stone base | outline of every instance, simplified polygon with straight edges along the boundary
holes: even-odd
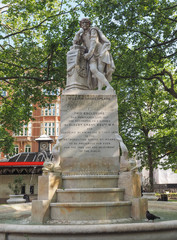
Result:
[[[33,200],[32,203],[31,221],[34,224],[44,224],[50,217],[50,200]]]
[[[120,188],[124,188],[125,189],[125,193],[124,198],[126,200],[130,200],[134,198],[141,198],[141,183],[140,174],[134,171],[129,171],[127,172],[122,172],[119,174],[119,178],[118,185]]]
[[[90,175],[103,174],[107,175],[112,174],[118,174],[119,166],[119,144],[115,136],[118,131],[118,116],[117,95],[111,90],[105,91],[101,90],[97,91],[89,90],[81,91],[83,90],[71,90],[69,91],[63,91],[61,98],[61,134],[63,135],[62,144],[60,155],[62,172],[65,175],[69,174],[72,175]]]
[[[62,190],[64,189],[58,189],[57,192],[57,202],[64,202],[62,203],[71,202],[106,202],[123,201],[124,199],[124,189],[114,188],[79,188],[77,189],[68,189]]]
[[[43,174],[43,175],[38,177],[38,200],[52,200],[52,198],[55,202],[54,196],[55,197],[56,190],[61,187],[61,173],[57,173],[49,172],[47,174]]]
[[[90,88],[86,85],[76,83],[72,83],[72,84],[66,86],[65,91],[76,89],[77,90],[87,90]]]
[[[146,212],[148,209],[148,203],[147,199],[139,198],[135,198],[133,199],[132,200],[131,216],[134,220],[136,220],[145,219],[146,217]]]
[[[62,188],[67,189],[86,188],[117,188],[118,186],[118,175],[76,175],[74,176],[63,176],[62,179]]]
[[[79,221],[106,220],[131,218],[130,217],[131,202],[127,201],[120,201],[118,202],[88,202],[62,203],[52,203],[50,204],[51,210],[51,219],[67,221],[75,221],[73,220]]]
[[[159,198],[155,196],[155,192],[143,192],[143,198],[147,199],[149,201],[157,201],[158,199]]]
[[[25,196],[23,195],[9,195],[10,199],[7,200],[8,205],[9,204],[18,203],[25,203],[26,201],[23,197]]]
[[[47,221],[50,217],[50,202],[52,201],[56,201],[56,190],[61,187],[62,182],[61,181],[61,174],[59,173],[48,172],[42,176],[39,176],[38,179],[38,200],[33,200],[32,203],[32,223],[37,224],[42,224]]]

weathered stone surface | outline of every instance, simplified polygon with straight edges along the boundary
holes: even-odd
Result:
[[[135,220],[145,219],[146,217],[146,212],[148,208],[148,203],[147,199],[139,198],[135,198],[133,199],[132,200],[132,206],[131,211],[132,209],[131,214],[132,218]]]
[[[0,240],[6,240],[7,238],[6,239],[6,234],[4,233],[0,233]]]
[[[34,224],[42,224],[46,222],[50,217],[50,200],[33,200],[32,203],[31,221]]]
[[[56,173],[52,173],[52,172],[46,175],[40,176],[39,175],[38,182],[38,200],[49,200],[53,199],[56,191],[61,185],[61,175]]]
[[[74,46],[67,54],[67,79],[66,90],[73,89],[78,89],[85,90],[89,89],[88,82],[87,61],[84,59],[84,55],[85,49],[83,46]]]
[[[60,186],[61,188],[61,174],[57,173],[49,172],[47,175],[39,176],[38,181],[38,200],[33,200],[32,203],[32,223],[39,224],[41,224],[47,221],[50,217],[50,202],[52,201],[56,201],[56,191]]]
[[[23,197],[25,196],[21,194],[22,195],[9,195],[9,197],[10,197],[7,201],[8,204],[19,203],[25,203],[26,201]]]
[[[62,185],[64,189],[89,188],[113,188],[118,187],[118,175],[73,175],[69,176],[63,176],[62,180],[63,184]]]
[[[51,219],[56,219],[65,221],[66,220],[74,221],[75,220],[81,220],[79,221],[85,220],[89,221],[94,220],[110,220],[117,219],[130,218],[131,202],[127,201],[121,201],[117,202],[89,202],[63,203],[52,203],[50,204],[51,208]]]
[[[61,154],[61,167],[64,174],[93,173],[111,174],[118,172],[119,164],[118,156],[119,157],[118,143],[114,134],[118,132],[118,110],[116,94],[112,90],[106,91],[76,91],[73,90],[64,92],[61,97],[61,133],[63,136]]]
[[[130,200],[134,198],[140,198],[141,196],[141,181],[140,176],[137,172],[133,171],[128,171],[130,172],[121,172],[119,175],[118,186],[125,189],[125,193],[124,198],[126,200]]]
[[[114,188],[79,188],[77,189],[68,189],[62,190],[64,189],[58,189],[57,192],[57,202],[101,202],[106,202],[123,201],[124,199],[124,189]]]
[[[6,236],[5,240],[28,240],[26,239],[35,240],[39,239],[46,240],[66,240],[70,239],[75,240],[81,239],[88,240],[150,240],[158,240],[156,239],[165,240],[176,240],[177,232],[177,222],[175,219],[174,221],[150,222],[137,223],[109,224],[99,225],[101,224],[95,225],[48,225],[24,225],[0,224],[0,233],[2,234],[2,238],[5,234]],[[0,240],[4,240],[3,238]]]

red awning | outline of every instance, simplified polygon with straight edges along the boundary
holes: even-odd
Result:
[[[0,162],[0,166],[31,166],[38,165],[42,165],[45,163],[43,162]]]

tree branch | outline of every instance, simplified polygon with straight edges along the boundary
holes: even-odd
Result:
[[[0,11],[5,8],[9,7],[10,5],[11,4],[7,4],[7,5],[0,7]]]
[[[0,80],[4,81],[18,79],[25,79],[34,80],[40,82],[49,82],[54,81],[52,82],[56,81],[57,83],[57,80],[51,79],[43,79],[36,77],[21,76],[14,76],[10,77],[0,77]],[[8,82],[8,83],[12,84],[9,82]]]
[[[162,11],[172,9],[177,7],[177,3],[176,5],[172,5],[172,6],[166,8],[162,8]]]
[[[173,153],[177,152],[177,147],[173,150],[175,151],[169,151],[166,153],[154,159],[153,160],[153,161],[161,159],[165,157],[166,156],[168,156]]]
[[[21,66],[11,63],[10,63],[0,60],[0,62],[5,64],[14,66],[20,68],[24,70],[25,69]]]
[[[145,32],[140,31],[136,30],[133,30],[133,32],[136,32],[144,35],[150,39],[157,44],[159,43],[156,41],[156,39],[152,38],[153,37],[149,35]]]
[[[149,77],[144,77],[137,74],[136,76],[130,76],[132,75],[126,76],[122,76],[117,74],[113,74],[113,76],[117,76],[118,78],[127,79],[135,79],[137,78],[145,80],[151,80],[156,79],[161,82],[163,86],[165,91],[169,92],[171,95],[177,99],[177,93],[174,88],[174,79],[172,74],[168,71],[164,69],[164,70],[159,73],[153,75]],[[163,76],[166,74],[170,77],[171,86],[169,89],[163,80],[162,77]]]
[[[15,32],[7,35],[6,36],[1,38],[1,39],[5,39],[10,37],[13,36],[18,35],[16,34],[21,34],[27,31],[29,31],[35,29],[39,27],[44,23],[52,18],[62,15],[65,15],[75,10],[80,4],[77,5],[72,9],[66,12],[60,12],[57,14],[51,16],[45,19],[38,24],[38,25],[30,27],[31,28],[26,28],[20,31]]]
[[[177,41],[177,37],[174,38],[168,41],[165,41],[161,43],[159,43],[155,45],[143,47],[136,48],[135,50],[137,51],[138,50],[143,50],[141,49],[145,50],[143,49],[149,49],[158,47],[169,44],[169,43],[176,42]]]

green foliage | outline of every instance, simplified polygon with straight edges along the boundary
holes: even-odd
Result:
[[[136,153],[139,159],[141,159],[142,167],[145,167],[150,170],[150,184],[153,191],[153,169],[160,165],[165,169],[172,168],[176,169],[177,147],[177,123],[176,118],[177,100],[163,90],[160,84],[157,80],[148,83],[143,80],[131,80],[133,81],[125,80],[123,81],[119,80],[118,98],[119,106],[119,110],[120,132],[131,154]],[[162,157],[166,160],[161,161]]]
[[[127,1],[123,0],[97,0],[91,1],[85,0],[84,5],[82,9],[84,13],[92,18],[96,24],[100,26],[105,34],[112,43],[112,52],[116,67],[116,70],[113,77],[112,85],[116,90],[118,94],[120,132],[131,154],[136,153],[142,161],[142,165],[150,170],[150,182],[151,190],[153,190],[153,169],[161,164],[163,168],[167,168],[171,167],[176,169],[177,149],[177,124],[176,120],[177,98],[177,77],[176,73],[177,55],[176,47],[177,41],[177,5],[175,0],[150,0],[146,1],[138,0],[131,0]],[[163,162],[159,162],[163,157],[167,158]]]
[[[42,1],[32,0],[26,1],[16,0],[4,1],[7,7],[1,9],[2,13],[0,17],[0,95],[2,95],[2,104],[0,110],[0,123],[1,127],[0,138],[4,139],[3,135],[6,128],[13,132],[19,131],[21,126],[29,121],[33,109],[31,105],[37,103],[42,105],[47,101],[51,101],[52,97],[44,94],[43,89],[49,92],[65,86],[66,70],[66,54],[70,46],[74,34],[79,28],[78,20],[80,8],[84,15],[90,17],[93,23],[99,26],[112,43],[112,52],[116,67],[113,77],[112,85],[118,94],[119,110],[120,132],[131,154],[135,152],[142,160],[143,165],[150,170],[150,183],[153,187],[153,169],[160,164],[165,168],[171,167],[176,168],[177,146],[176,148],[177,136],[176,116],[177,82],[176,72],[177,56],[176,46],[177,42],[177,19],[176,10],[177,6],[175,0],[119,0],[82,0],[70,1],[48,0]],[[3,96],[1,91],[8,91],[9,96]],[[164,163],[160,163],[160,158],[168,157]],[[2,140],[0,144],[2,149]]]
[[[55,97],[45,93],[53,92],[57,93],[57,89],[65,87],[66,73],[66,54],[71,44],[74,34],[78,28],[78,17],[79,5],[71,1],[49,0],[42,1],[32,0],[27,1],[15,0],[3,0],[2,3],[5,4],[1,9],[0,22],[0,97],[1,101],[0,112],[0,138],[4,139],[0,143],[0,147],[4,152],[4,146],[8,145],[6,152],[10,151],[9,144],[11,140],[9,137],[7,142],[7,136],[9,132],[19,132],[23,125],[28,123],[32,116],[32,111],[35,104],[42,106],[47,102],[51,102]],[[6,91],[7,95],[4,94]]]
[[[92,1],[84,1],[85,3],[83,10],[84,12],[96,20],[95,22],[101,27],[104,33],[108,36],[112,43],[113,49],[113,55],[116,62],[116,71],[115,75],[120,79],[144,79],[148,81],[153,80],[158,80],[166,91],[174,97],[177,98],[177,79],[176,75],[177,53],[176,47],[177,41],[177,15],[176,8],[177,10],[176,0],[150,0],[146,1],[142,0],[119,1],[113,0],[96,0]]]
[[[24,186],[25,185],[23,181],[24,181],[23,177],[21,176],[17,176],[14,180],[14,182],[13,183],[9,183],[8,185],[9,189],[11,189],[15,195],[17,195],[21,193],[21,189],[23,185]]]
[[[13,138],[8,131],[7,131],[2,127],[0,125],[0,152],[1,150],[4,154],[8,154],[12,152],[13,152],[13,143],[14,139]]]

